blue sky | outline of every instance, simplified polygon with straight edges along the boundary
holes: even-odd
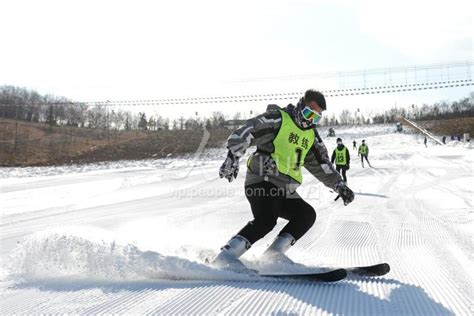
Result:
[[[307,80],[270,80],[263,82],[241,82],[251,78],[296,76],[331,71],[345,71],[374,68],[473,60],[473,6],[470,1],[458,0],[436,3],[432,1],[348,1],[344,0],[324,1],[201,1],[50,1],[17,0],[0,2],[0,27],[4,43],[0,52],[0,84],[12,84],[84,101],[148,99],[152,98],[227,95],[294,91],[338,85],[337,80],[320,82],[315,77]],[[335,109],[350,103],[364,105],[388,104],[414,102],[431,102],[445,98],[457,98],[468,94],[471,88],[463,88],[426,93],[384,96],[383,102],[375,97],[338,100],[334,100]],[[203,106],[203,110],[214,110]]]

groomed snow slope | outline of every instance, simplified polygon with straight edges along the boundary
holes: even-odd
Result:
[[[474,178],[472,149],[458,143],[425,148],[420,137],[394,133],[391,125],[340,130],[336,131],[352,150],[352,140],[365,138],[370,148],[370,159],[374,168],[362,168],[355,151],[351,150],[353,162],[348,173],[349,185],[356,193],[355,201],[345,208],[340,201],[334,201],[335,194],[305,172],[305,182],[298,192],[317,210],[317,224],[287,253],[291,258],[308,266],[341,267],[386,262],[391,264],[392,270],[386,277],[346,280],[333,284],[263,280],[209,268],[202,263],[213,254],[252,217],[243,192],[244,171],[230,184],[217,177],[217,170],[226,154],[224,150],[210,152],[198,160],[191,158],[106,164],[83,167],[0,169],[0,265],[0,314],[244,314],[321,314],[472,315],[473,272],[472,253]],[[259,256],[278,231],[276,230],[254,245],[242,259],[247,265],[266,271],[305,271],[301,268],[260,262]],[[330,138],[324,140],[332,152],[336,139]],[[280,220],[277,228],[281,228],[286,221]]]

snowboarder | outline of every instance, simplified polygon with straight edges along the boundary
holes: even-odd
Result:
[[[346,172],[350,167],[350,155],[348,150],[343,143],[341,138],[337,138],[337,148],[333,151],[331,159],[331,163],[335,162],[336,166],[336,171],[341,173],[344,181],[347,185],[347,181]]]
[[[245,182],[245,194],[250,204],[254,218],[241,229],[221,250],[212,263],[216,266],[234,270],[247,271],[246,267],[239,259],[253,244],[273,230],[279,217],[286,219],[288,223],[279,233],[277,237],[264,253],[264,259],[282,262],[292,262],[284,253],[314,225],[316,214],[312,206],[303,200],[295,190],[302,182],[302,166],[320,181],[340,195],[345,205],[349,204],[354,198],[354,193],[346,185],[330,162],[327,150],[316,129],[316,125],[321,119],[322,113],[326,108],[326,102],[322,93],[314,90],[308,90],[295,106],[291,104],[284,109],[272,104],[268,106],[266,112],[246,121],[245,125],[233,132],[228,139],[228,155],[219,170],[220,177],[231,181],[236,178],[239,170],[239,160],[250,146],[257,146],[256,151],[247,159],[247,172]]]
[[[364,169],[364,157],[370,167],[372,167],[369,161],[368,162],[368,157],[369,149],[367,145],[365,144],[365,140],[362,140],[362,144],[359,147],[358,154],[360,155],[361,159],[362,166]]]
[[[357,144],[355,140],[353,142],[353,150],[356,150],[357,148],[356,144],[357,146]]]

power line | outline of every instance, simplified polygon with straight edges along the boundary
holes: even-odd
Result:
[[[100,102],[84,102],[88,105],[111,105],[134,106],[139,105],[143,106],[150,105],[173,105],[196,104],[229,103],[254,102],[267,101],[296,100],[304,95],[304,91],[298,91],[296,92],[268,93],[259,94],[224,96],[202,97],[144,100],[122,101]],[[398,92],[407,92],[421,90],[425,90],[449,88],[468,86],[474,85],[473,79],[462,79],[456,80],[397,85],[376,86],[359,88],[324,90],[320,91],[327,97],[338,97],[367,95],[382,94]]]
[[[225,96],[200,97],[161,99],[139,100],[117,101],[76,102],[63,102],[41,103],[36,102],[20,104],[15,105],[34,106],[65,105],[100,106],[155,106],[160,105],[213,104],[251,102],[269,101],[298,100],[304,94],[304,90],[296,92],[271,93],[261,94]],[[374,86],[370,87],[324,90],[320,91],[327,97],[340,97],[369,95],[383,94],[399,92],[405,92],[426,90],[473,86],[474,83],[472,79],[455,80],[398,85]],[[0,104],[4,106],[11,106],[11,104]]]

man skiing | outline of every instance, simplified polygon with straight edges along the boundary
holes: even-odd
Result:
[[[336,164],[336,171],[341,173],[344,181],[347,185],[347,181],[346,172],[350,167],[350,156],[349,152],[347,148],[343,143],[341,138],[337,138],[337,146],[334,150],[332,154],[331,161],[331,163]]]
[[[357,146],[357,144],[355,140],[353,140],[353,150],[356,150],[357,148],[356,144]]]
[[[315,210],[297,194],[296,189],[302,182],[302,174],[301,170],[303,166],[314,176],[341,196],[345,205],[353,201],[354,195],[341,178],[340,174],[334,169],[329,159],[327,151],[315,127],[321,119],[322,113],[326,108],[325,98],[319,91],[308,90],[295,106],[291,104],[284,108],[269,104],[266,112],[248,120],[245,125],[233,132],[228,139],[228,155],[219,171],[220,178],[227,178],[229,182],[236,178],[239,170],[239,160],[250,146],[257,146],[256,151],[248,158],[245,185],[245,194],[250,204],[254,219],[245,225],[235,236],[231,238],[214,260],[213,265],[233,270],[248,270],[239,259],[254,243],[272,231],[280,216],[289,222],[279,233],[277,237],[263,254],[268,259],[283,262],[292,262],[284,253],[313,226],[316,218]]]
[[[362,166],[364,169],[364,157],[370,167],[372,167],[370,164],[369,160],[368,162],[368,157],[369,149],[367,145],[365,144],[365,140],[362,140],[362,144],[359,147],[358,154],[360,155],[361,159]]]

